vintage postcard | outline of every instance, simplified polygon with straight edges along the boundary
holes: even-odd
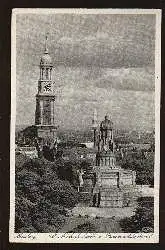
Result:
[[[41,243],[159,243],[159,185],[160,163],[160,108],[161,74],[161,10],[155,9],[13,9],[12,16],[11,100],[10,189],[10,208],[9,242]]]

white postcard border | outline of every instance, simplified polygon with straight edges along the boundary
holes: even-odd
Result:
[[[159,243],[159,192],[160,170],[160,104],[161,82],[161,9],[43,9],[19,9],[13,9],[12,13],[11,48],[11,113],[10,136],[10,210],[9,233],[9,242],[30,243]],[[74,233],[14,233],[15,215],[15,134],[16,112],[16,18],[17,14],[61,14],[59,13],[78,14],[156,14],[156,31],[155,54],[155,156],[154,179],[154,233],[80,233],[82,234]]]

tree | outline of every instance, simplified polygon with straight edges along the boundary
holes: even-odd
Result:
[[[32,125],[33,126],[29,126],[27,127],[22,131],[24,136],[27,138],[30,138],[28,139],[34,140],[37,136],[37,130],[36,126]]]
[[[79,225],[71,231],[68,233],[95,233],[97,232],[97,228],[94,226],[96,225],[94,225],[90,222],[86,222],[86,223]]]
[[[130,152],[126,155],[125,155],[123,159],[118,157],[118,164],[122,166],[122,168],[126,169],[130,169],[136,171],[136,183],[142,185],[152,185],[153,187],[154,181],[154,153],[152,152],[147,152],[147,154],[144,154],[144,150],[138,150],[140,151]]]
[[[18,232],[20,228],[25,227],[27,228],[27,232],[29,227],[32,227],[32,221],[30,215],[31,211],[34,207],[34,204],[29,201],[28,199],[18,195],[16,195],[15,204],[16,209],[15,218],[15,228],[16,232]]]
[[[27,160],[19,156],[19,160],[16,155],[16,201],[16,232],[57,232],[62,225],[65,221],[67,210],[73,207],[78,201],[79,196],[77,192],[71,184],[67,180],[63,180],[59,179],[57,168],[58,169],[57,164],[50,162],[45,159],[37,159]]]
[[[130,233],[142,232],[146,231],[149,232],[153,232],[154,226],[154,205],[153,198],[151,197],[146,197],[144,198],[139,198],[138,203],[138,205],[134,215],[132,217],[128,218],[126,218],[120,221],[120,224],[124,232],[132,232]]]

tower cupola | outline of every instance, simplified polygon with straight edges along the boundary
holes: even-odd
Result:
[[[52,59],[50,55],[49,54],[47,44],[48,37],[46,35],[45,42],[45,48],[44,53],[41,57],[40,62],[40,80],[45,81],[51,81],[52,75],[52,67],[53,69]]]
[[[45,48],[44,53],[41,57],[40,64],[40,66],[47,66],[45,67],[49,66],[52,67],[53,66],[52,63],[52,58],[50,57],[48,49],[47,44],[48,37],[46,35],[45,44]]]

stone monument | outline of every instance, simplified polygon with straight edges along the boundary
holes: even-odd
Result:
[[[113,122],[109,119],[107,115],[106,115],[104,120],[101,122],[97,132],[97,141],[94,142],[97,147],[96,160],[96,165],[90,173],[86,173],[82,178],[87,179],[91,179],[90,187],[85,187],[85,183],[81,186],[81,190],[91,190],[93,199],[93,205],[99,207],[118,207],[133,206],[137,198],[136,185],[135,178],[136,180],[136,175],[135,171],[124,169],[116,165],[115,148],[113,129]],[[96,130],[94,135],[96,137]]]

